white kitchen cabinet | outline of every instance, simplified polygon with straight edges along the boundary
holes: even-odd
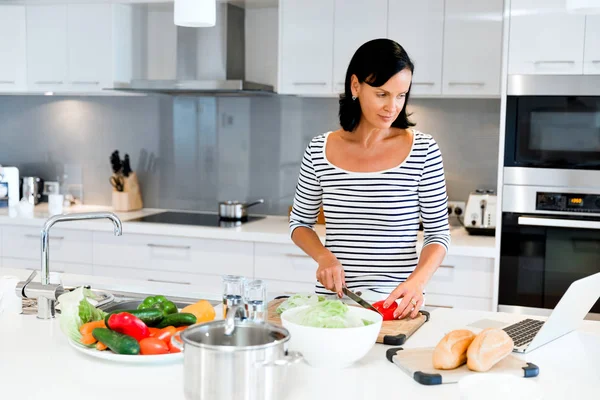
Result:
[[[252,242],[190,238],[173,236],[130,234],[125,234],[120,237],[116,237],[110,233],[100,232],[94,232],[93,266],[99,265],[179,273],[224,275],[229,274],[251,277],[253,273],[253,261],[254,247]]]
[[[429,307],[457,309],[488,311],[494,311],[492,298],[484,298],[460,296],[443,295],[432,293],[426,293],[425,298],[425,306]]]
[[[50,263],[57,262],[75,263],[88,264],[92,264],[92,232],[90,231],[53,228],[50,233]],[[39,263],[41,259],[41,241],[40,228],[32,227],[10,226],[5,226],[1,229],[3,233],[1,238],[3,251],[2,256],[7,258],[35,260]]]
[[[446,95],[477,96],[500,96],[503,12],[503,0],[490,0],[473,2],[466,0],[445,0],[445,11],[443,71],[443,83],[442,94]]]
[[[68,79],[67,62],[67,5],[43,5],[27,6],[27,72],[28,90],[40,91],[61,90],[65,88]]]
[[[333,60],[334,0],[286,0],[280,2],[279,11],[280,30],[279,45],[279,93],[288,94],[321,95],[333,93]]]
[[[333,76],[334,92],[340,93],[344,91],[344,86],[347,69],[353,55],[360,46],[369,40],[386,37],[387,31],[386,27],[388,0],[335,0],[334,18],[333,59]],[[364,18],[365,10],[368,10],[369,18]]]
[[[78,91],[97,90],[112,86],[112,59],[111,55],[113,39],[112,24],[112,7],[108,4],[68,4],[67,12],[68,62],[67,66],[68,74],[68,82],[72,90]]]
[[[273,279],[283,281],[303,282],[311,284],[313,291],[316,280],[316,272],[318,265],[315,261],[296,246],[292,244],[255,243],[255,251],[254,274],[257,279]]]
[[[94,264],[93,271],[94,276],[102,276],[112,278],[168,284],[180,285],[183,287],[193,286],[195,290],[204,291],[210,293],[219,292],[222,285],[222,278],[219,270],[213,271],[213,274],[204,274],[175,272],[151,269],[129,268],[99,265]]]
[[[115,4],[61,4],[43,6],[35,5],[27,6],[27,91],[75,92],[80,93],[100,92],[104,89],[113,87],[114,82],[131,80],[132,71],[132,44],[133,14],[130,6]]]
[[[409,0],[389,0],[389,6],[387,22],[388,37],[397,42],[405,49],[415,66],[411,90],[411,95],[441,95],[442,77],[442,59],[444,16],[444,0],[421,0],[417,2]]]
[[[475,297],[492,298],[494,278],[493,280],[494,258],[451,256],[449,255],[431,278],[426,288],[426,293],[431,293]]]
[[[587,15],[586,19],[584,59],[584,74],[600,74],[600,15]]]
[[[15,5],[0,6],[0,92],[24,91],[27,85],[26,76],[26,12],[25,6]]]
[[[93,267],[91,263],[78,263],[55,261],[51,257],[50,266],[50,272],[60,274],[65,273],[83,275],[93,275]],[[19,258],[3,257],[2,260],[2,266],[6,269],[24,269],[32,271],[38,271],[38,275],[41,268],[41,259],[23,259]]]
[[[564,0],[511,0],[508,68],[509,74],[582,74],[585,36],[585,15],[568,13],[565,8]]]

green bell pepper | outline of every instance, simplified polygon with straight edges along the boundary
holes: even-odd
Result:
[[[157,309],[161,311],[165,315],[173,314],[178,312],[177,306],[171,301],[165,298],[165,296],[159,295],[155,296],[150,296],[144,299],[144,301],[138,306],[138,310],[151,309]]]

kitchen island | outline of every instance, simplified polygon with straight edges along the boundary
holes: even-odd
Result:
[[[183,366],[181,362],[163,365],[124,365],[87,356],[72,348],[60,330],[58,320],[39,320],[33,315],[15,315],[6,313],[0,314],[0,399],[86,400],[183,399]],[[460,398],[457,385],[425,386],[419,385],[397,367],[386,360],[385,352],[390,347],[376,344],[366,357],[352,367],[341,370],[316,369],[302,363],[291,366],[287,384],[287,400],[346,398],[350,399],[394,399],[399,398],[448,400]],[[583,321],[579,329],[520,358],[540,366],[540,375],[534,379],[546,399],[597,399],[600,391],[600,322]],[[512,314],[442,309],[432,309],[430,320],[406,343],[405,348],[434,346],[448,330],[464,327],[473,322],[485,318],[510,322],[520,317]]]

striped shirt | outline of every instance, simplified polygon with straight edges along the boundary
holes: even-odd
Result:
[[[349,289],[371,290],[377,293],[389,293],[416,269],[418,258],[416,248],[420,219],[424,229],[424,246],[437,242],[448,249],[450,237],[447,213],[447,194],[441,153],[435,140],[430,136],[413,129],[413,143],[407,158],[398,166],[387,170],[375,172],[353,172],[344,170],[330,163],[325,155],[328,133],[315,137],[307,146],[301,165],[290,221],[290,232],[301,226],[313,229],[321,206],[323,206],[326,223],[326,236],[325,245],[337,258],[344,268],[346,283]],[[332,294],[317,281],[316,292],[322,294]]]

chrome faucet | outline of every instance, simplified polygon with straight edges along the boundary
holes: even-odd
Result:
[[[90,213],[77,213],[56,215],[48,219],[45,223],[41,233],[41,283],[31,283],[37,272],[35,270],[27,280],[19,283],[16,288],[17,294],[23,298],[37,298],[38,306],[38,313],[37,318],[42,319],[52,319],[55,315],[55,303],[58,296],[64,292],[62,285],[49,284],[49,230],[55,224],[60,222],[110,218],[114,225],[114,236],[122,236],[122,225],[121,221],[116,214],[109,212],[92,212]]]

